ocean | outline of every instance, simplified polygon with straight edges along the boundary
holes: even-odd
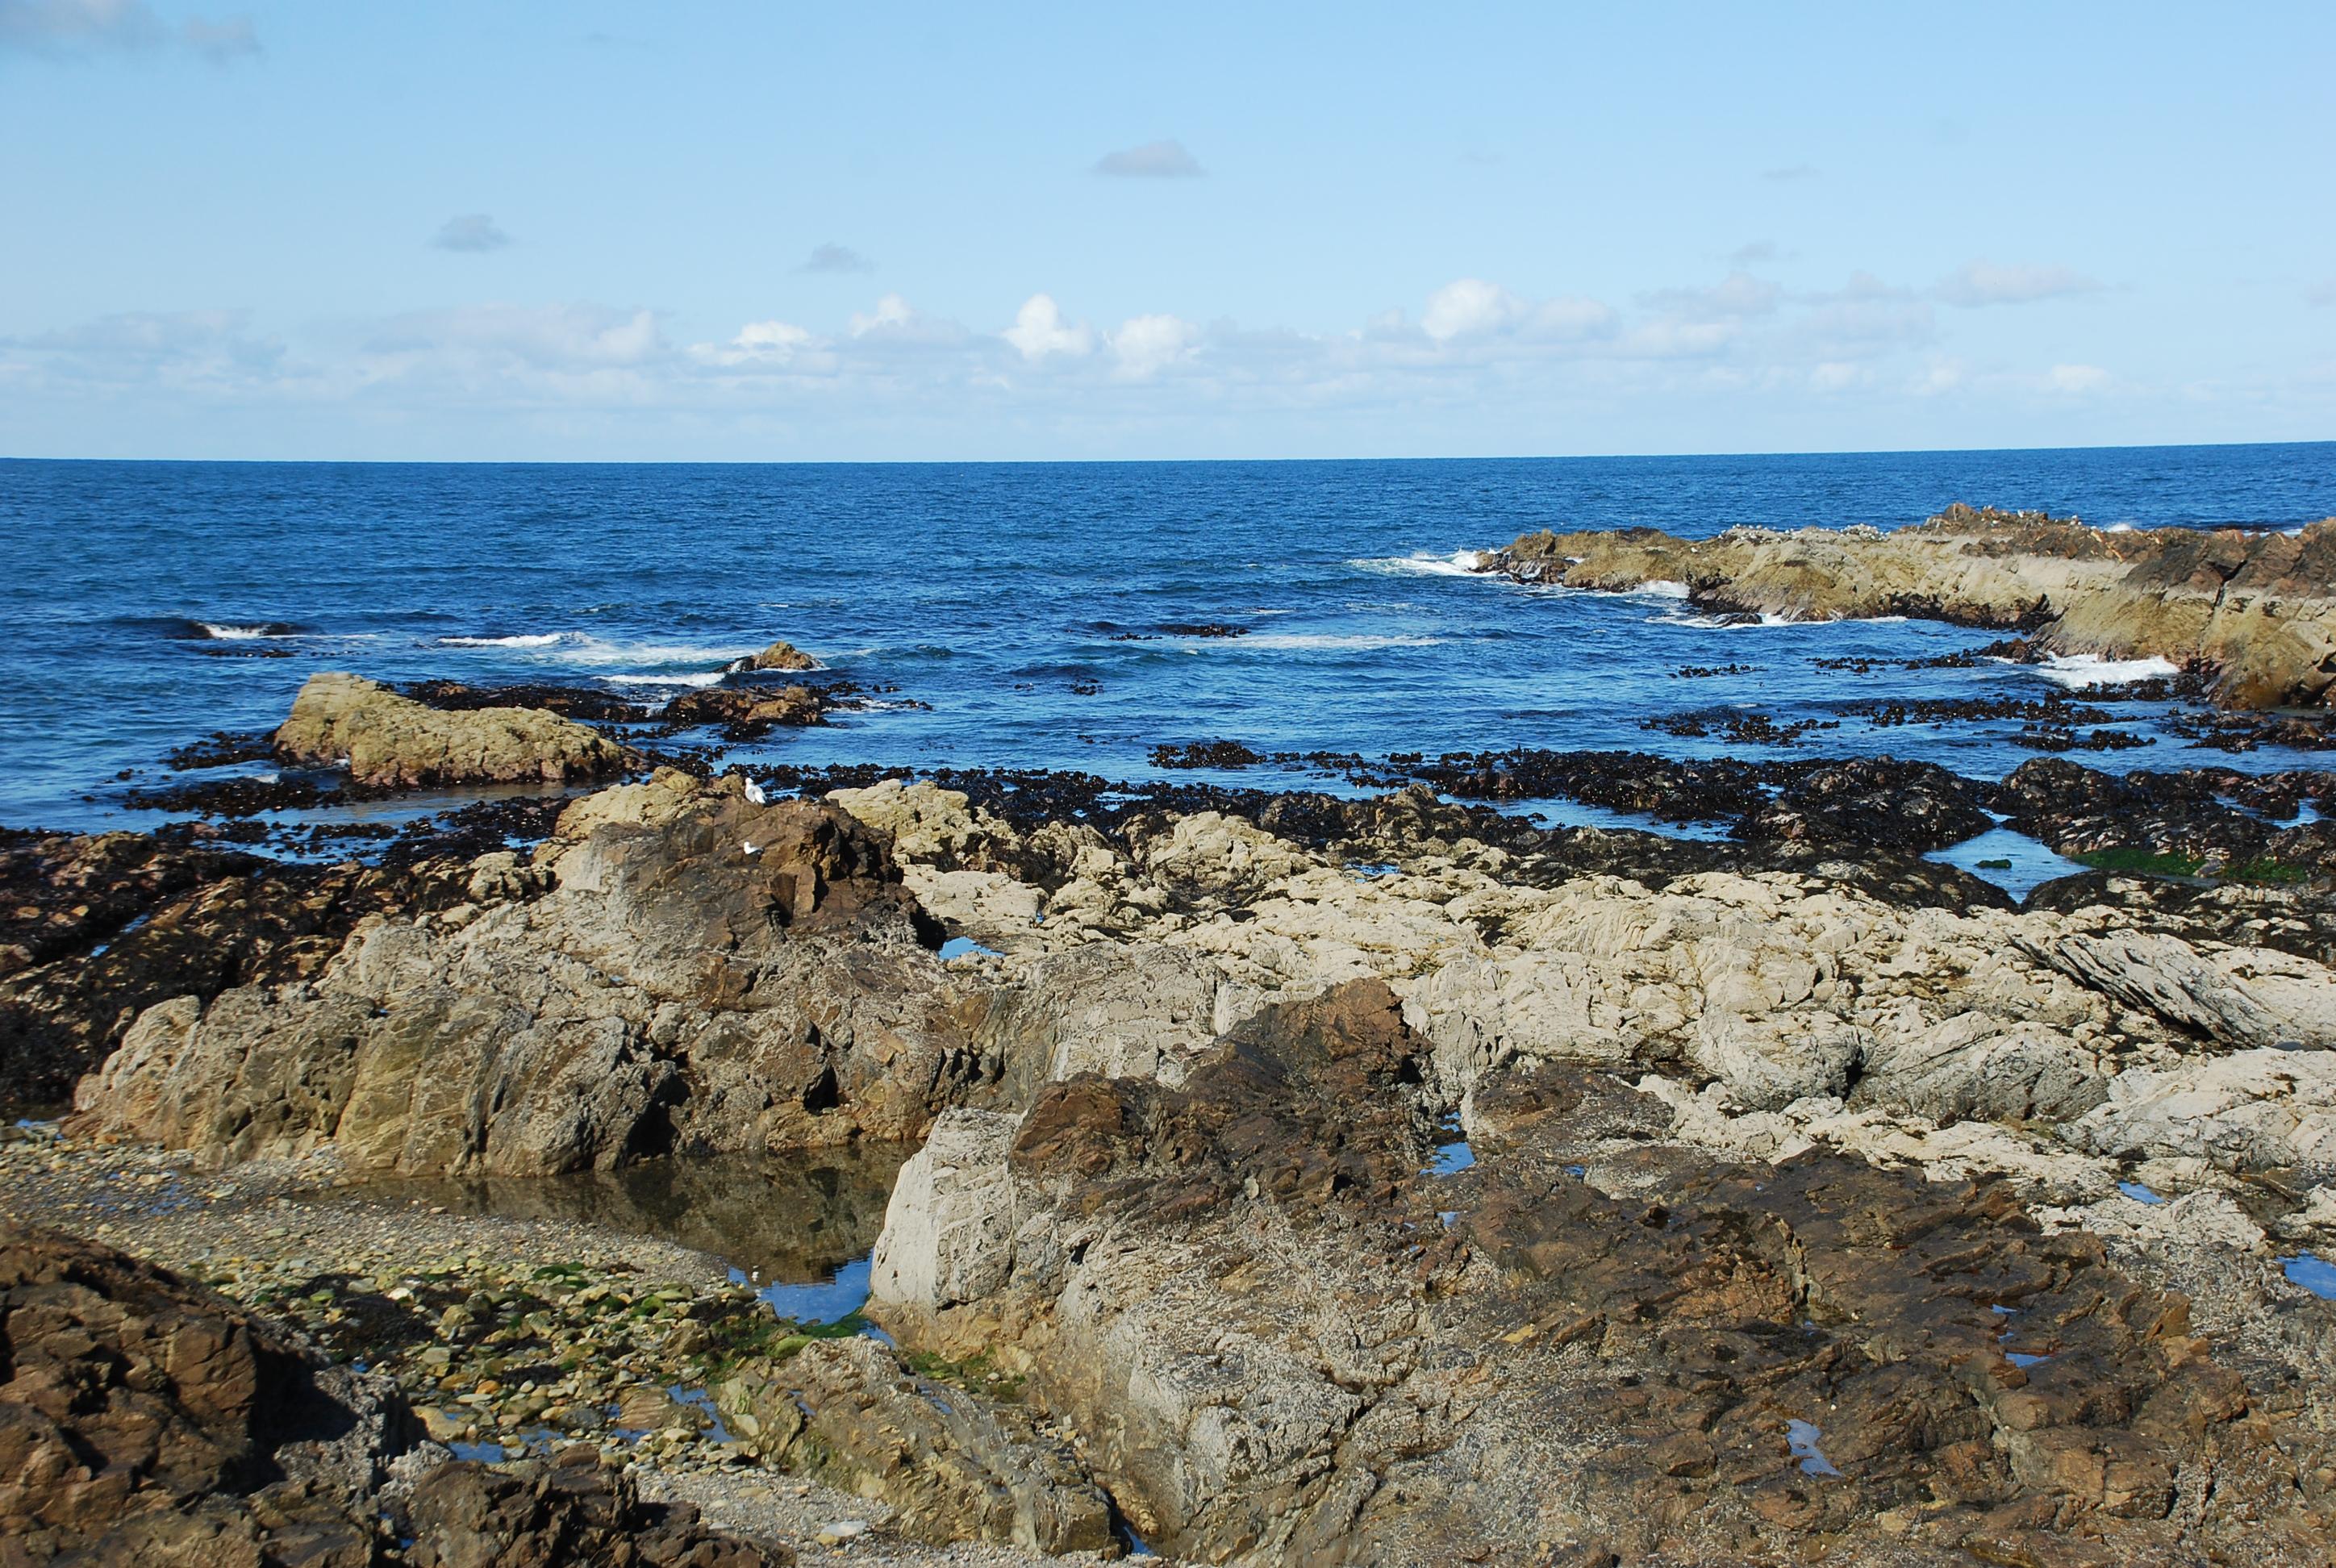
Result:
[[[1630,459],[915,465],[501,465],[1,462],[0,824],[80,829],[155,826],[124,794],[165,781],[163,753],[208,733],[272,727],[308,673],[345,667],[376,678],[593,683],[652,702],[717,677],[724,662],[784,637],[873,694],[867,707],[729,753],[733,761],[1069,768],[1124,780],[1159,778],[1154,746],[1230,738],[1260,752],[1430,753],[1523,746],[1757,757],[1894,754],[1996,778],[2028,758],[2017,720],[1877,724],[1875,702],[2051,695],[2098,673],[2000,664],[1906,671],[1902,661],[1981,648],[1995,635],[1913,621],[1718,627],[1675,598],[1537,590],[1468,573],[1469,555],[1538,528],[1648,526],[1700,535],[1737,524],[1904,526],[1957,501],[2076,513],[2097,524],[2292,527],[2336,512],[2336,443],[2291,445]],[[2079,759],[2105,768],[2313,765],[2303,753],[2202,753],[2163,727],[2158,705],[2118,703],[2110,726],[2150,744]],[[1301,765],[1196,776],[1273,787],[1346,787]],[[1767,717],[1790,745],[1726,739],[1728,716]],[[1884,661],[1859,675],[1817,664],[1846,657]]]

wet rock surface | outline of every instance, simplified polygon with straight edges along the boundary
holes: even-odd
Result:
[[[2212,671],[2216,700],[2243,710],[2322,704],[2331,687],[2330,655],[2336,652],[2336,519],[2310,526],[2297,534],[2175,528],[2107,532],[2066,519],[1956,505],[1921,526],[1887,532],[1866,527],[1786,531],[1739,527],[1706,540],[1682,540],[1645,529],[1526,534],[1480,567],[1525,582],[1620,591],[1662,580],[1686,585],[1691,602],[1708,612],[1825,619],[1904,616],[2030,633],[2036,647],[2067,654],[2160,658]]]

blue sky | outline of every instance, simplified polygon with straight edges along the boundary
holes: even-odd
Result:
[[[1508,6],[812,7],[737,5],[178,5],[175,0],[0,0],[0,454],[182,457],[866,459],[1498,454],[1849,449],[2302,439],[2336,437],[2336,156],[2326,111],[2336,64],[2336,7]]]

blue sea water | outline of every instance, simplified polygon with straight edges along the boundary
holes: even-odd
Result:
[[[343,667],[379,678],[596,682],[653,701],[715,677],[724,661],[783,636],[897,702],[732,753],[739,760],[1070,767],[1130,780],[1160,775],[1147,759],[1155,744],[1232,737],[1261,751],[1436,752],[1518,745],[1759,756],[1787,754],[1644,730],[1643,718],[1713,709],[1833,720],[1788,754],[1928,756],[1966,774],[1999,776],[2026,758],[2008,724],[1878,727],[1837,710],[1874,699],[2052,693],[2043,675],[2012,666],[1850,677],[1815,667],[1818,657],[1903,658],[1979,647],[1989,635],[1916,622],[1713,628],[1672,599],[1531,590],[1465,572],[1464,555],[1539,528],[1650,526],[1697,535],[1739,523],[1903,526],[1957,500],[2078,513],[2097,524],[2291,527],[2336,512],[2336,443],[2299,445],[1693,458],[1023,465],[472,465],[1,462],[0,823],[69,827],[151,824],[121,800],[130,784],[160,783],[163,751],[210,731],[270,727],[309,672]],[[2165,739],[2098,765],[2309,766],[2312,758],[2266,750],[2232,760]],[[2147,735],[2156,710],[2120,705],[2119,723]],[[1208,622],[1247,628],[1234,638],[1172,630]],[[1681,667],[1751,667],[1711,678],[1678,679]],[[1251,769],[1249,783],[1298,783]]]

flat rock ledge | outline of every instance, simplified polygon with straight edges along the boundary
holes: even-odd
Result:
[[[1707,612],[1819,620],[1903,616],[2034,634],[2049,651],[2118,659],[2157,658],[2213,672],[2219,703],[2251,709],[2326,705],[2336,680],[2336,518],[2290,533],[2226,530],[2103,530],[2036,512],[2010,512],[1957,505],[1920,526],[1886,532],[1871,527],[1786,531],[1737,527],[1708,539],[1685,539],[1646,529],[1529,533],[1484,559],[1479,569],[1526,583],[1621,592],[1669,584]]]
[[[288,762],[344,766],[357,784],[393,788],[504,783],[590,781],[623,773],[628,760],[621,745],[583,725],[541,709],[491,706],[455,712],[426,706],[351,673],[326,671],[309,677],[274,737],[276,751]]]

